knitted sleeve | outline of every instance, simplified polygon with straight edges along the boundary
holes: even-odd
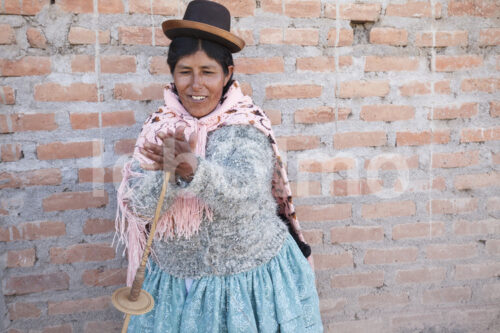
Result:
[[[236,205],[252,203],[258,203],[264,190],[270,193],[273,168],[275,159],[271,144],[266,135],[256,128],[250,125],[231,125],[220,128],[210,135],[207,143],[206,158],[198,157],[198,167],[191,182],[181,191],[187,191],[194,194],[199,198],[203,200],[218,214],[224,216]]]

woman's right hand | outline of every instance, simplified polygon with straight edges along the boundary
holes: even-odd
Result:
[[[141,167],[146,170],[160,170],[169,171],[171,175],[170,180],[174,180],[176,175],[181,177],[186,180],[190,181],[194,175],[197,167],[197,160],[194,151],[196,147],[197,138],[195,133],[191,134],[188,141],[186,141],[184,133],[185,128],[179,127],[174,132],[168,131],[165,133],[159,133],[158,137],[163,143],[161,146],[146,140],[143,148],[138,149],[143,155],[154,162],[150,164],[141,163]]]

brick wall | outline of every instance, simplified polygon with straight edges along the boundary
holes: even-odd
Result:
[[[500,330],[500,189],[500,55],[500,6],[498,1],[476,0],[391,1],[267,0],[220,0],[232,11],[234,31],[247,41],[247,48],[236,56],[236,77],[270,117],[287,162],[299,218],[315,254],[317,283],[326,332],[407,332],[422,331],[491,332]],[[169,40],[163,36],[159,25],[167,17],[181,17],[188,0],[0,0],[0,213],[2,221],[0,228],[1,269],[0,330],[10,333],[59,332],[119,332],[123,318],[110,304],[110,293],[124,284],[126,260],[111,247],[116,186],[120,179],[120,167],[130,153],[143,120],[161,104],[162,85],[171,81],[166,61]]]

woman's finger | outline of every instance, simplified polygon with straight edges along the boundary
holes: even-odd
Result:
[[[139,148],[139,150],[141,153],[143,155],[153,161],[162,164],[163,162],[163,156],[152,153],[143,148]]]
[[[196,132],[193,131],[190,136],[189,139],[189,143],[191,150],[191,151],[195,151],[196,147],[197,140],[197,136]]]
[[[175,138],[176,140],[185,141],[185,137],[184,133],[185,127],[177,127],[175,131]]]
[[[162,155],[163,154],[163,150],[161,145],[157,145],[151,142],[147,141],[145,141],[144,146],[143,148],[149,151],[158,155]]]

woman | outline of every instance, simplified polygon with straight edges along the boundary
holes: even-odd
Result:
[[[137,142],[133,160],[125,166],[123,179],[118,195],[117,231],[128,248],[129,268],[126,284],[131,285],[136,271],[159,195],[165,170],[172,174],[152,248],[152,258],[149,262],[143,287],[155,298],[155,309],[144,315],[131,317],[128,332],[322,332],[314,274],[305,257],[310,256],[310,248],[305,244],[295,217],[285,170],[280,160],[269,120],[248,96],[243,95],[238,83],[232,79],[234,65],[231,53],[238,52],[244,45],[243,41],[229,32],[230,16],[226,8],[214,2],[197,0],[189,3],[183,20],[171,20],[163,23],[164,33],[172,39],[167,60],[175,81],[165,89],[165,105],[147,119]]]

